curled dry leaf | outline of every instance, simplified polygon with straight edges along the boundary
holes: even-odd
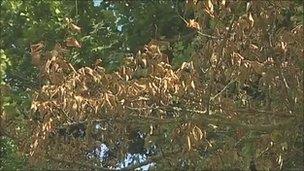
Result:
[[[242,63],[244,59],[244,57],[239,54],[240,53],[234,52],[232,54],[232,61],[231,59],[232,65],[240,66]]]
[[[204,10],[210,17],[214,18],[214,7],[211,0],[208,0],[205,5],[205,9]]]
[[[250,14],[249,12],[248,17],[250,24],[250,26],[253,27],[254,25],[254,21],[253,17],[251,13]]]
[[[212,67],[216,67],[216,66],[219,61],[219,56],[217,54],[213,53],[212,54],[210,60],[210,62],[212,66]]]
[[[30,49],[31,47],[31,53],[34,53],[41,52],[42,48],[44,48],[44,44],[41,42],[39,42],[39,43],[31,45]]]
[[[203,139],[204,135],[202,131],[199,127],[195,126],[194,126],[192,130],[192,133],[195,140],[198,141]]]
[[[69,47],[74,47],[81,48],[82,46],[81,45],[75,38],[71,37],[69,38],[67,38],[66,41],[66,45]]]
[[[40,66],[41,60],[41,52],[44,47],[44,44],[41,42],[37,43],[30,46],[32,58],[32,64],[36,66]]]
[[[148,67],[147,66],[147,60],[146,59],[142,59],[141,61],[144,68]]]
[[[259,49],[259,47],[254,44],[250,44],[249,47],[252,51],[253,50],[258,51]]]
[[[194,89],[192,90],[195,90],[195,85],[193,80],[192,80],[190,85],[192,85],[190,86]]]
[[[187,137],[188,150],[190,151],[191,149],[191,140],[189,134]]]
[[[199,23],[194,20],[195,19],[190,19],[188,23],[187,21],[187,27],[192,28],[199,30],[200,30],[200,26]]]
[[[72,31],[80,33],[81,32],[81,28],[78,26],[72,23],[69,24],[69,25]]]

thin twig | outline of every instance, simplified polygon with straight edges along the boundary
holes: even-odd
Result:
[[[210,101],[213,101],[227,89],[231,84],[235,82],[235,80],[231,80],[221,91],[214,96],[210,98]]]
[[[211,35],[206,34],[201,32],[202,31],[197,31],[198,34],[209,38],[216,39],[224,39],[222,37],[218,37]]]

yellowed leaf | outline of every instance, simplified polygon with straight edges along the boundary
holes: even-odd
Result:
[[[208,0],[205,5],[205,9],[204,10],[208,15],[209,13],[209,16],[213,18],[214,16],[214,7],[211,0]]]
[[[210,62],[213,68],[214,67],[217,65],[217,64],[219,60],[218,58],[219,58],[217,54],[213,53],[212,54],[210,60]]]
[[[233,52],[232,57],[232,61],[231,61],[233,66],[234,65],[240,66],[242,62],[244,59],[245,58],[238,53],[234,52]]]
[[[195,126],[194,126],[192,130],[192,133],[195,140],[198,141],[202,139],[203,137],[203,133],[199,127]]]
[[[190,152],[191,148],[191,140],[189,135],[187,137],[188,149]]]
[[[254,21],[253,17],[251,13],[249,13],[248,17],[250,24],[251,27],[255,26],[254,25]]]
[[[193,79],[191,82],[191,86],[193,89],[194,91],[195,89],[195,85]]]
[[[200,30],[200,26],[198,22],[197,23],[194,19],[190,19],[188,23],[187,22],[187,27],[192,28],[199,30]]]
[[[110,101],[109,98],[108,92],[107,94],[106,92],[104,96],[105,100],[110,107],[114,107],[113,106]]]

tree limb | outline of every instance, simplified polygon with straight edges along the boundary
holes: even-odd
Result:
[[[163,155],[154,156],[149,158],[142,162],[138,163],[125,167],[121,169],[122,171],[133,170],[134,170],[141,167],[149,164],[154,162],[158,160],[160,160],[167,156],[173,155],[179,152],[181,150],[175,150],[177,151],[170,152]]]
[[[86,169],[100,170],[103,171],[114,171],[119,169],[115,169],[107,168],[99,166],[95,166],[91,164],[86,163],[77,161],[76,160],[70,161],[72,160],[67,160],[60,158],[59,158],[48,156],[47,158],[54,161],[59,162],[61,162],[73,165],[77,165],[85,168]]]

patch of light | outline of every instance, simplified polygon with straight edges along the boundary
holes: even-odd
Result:
[[[104,157],[106,153],[109,149],[108,148],[105,144],[101,144],[99,148],[100,148],[99,157],[102,158]]]
[[[129,153],[128,153],[124,160],[124,161],[121,162],[118,168],[119,169],[121,169],[134,164],[138,163],[145,162],[147,159],[146,155],[140,154],[133,154],[133,155]],[[136,169],[134,170],[145,170],[143,171],[149,170],[150,167],[155,165],[155,163],[150,163],[148,164],[143,166]]]
[[[94,6],[100,6],[101,2],[103,2],[103,0],[93,0],[94,4]]]
[[[145,162],[148,159],[146,155],[142,154],[132,154],[128,153],[125,158],[121,161],[115,169],[122,169],[129,166],[139,163]],[[92,153],[88,154],[89,159],[97,157],[102,161],[105,156],[106,158],[107,153],[109,150],[109,148],[103,143],[102,143],[94,150],[96,155],[95,157]],[[141,170],[145,171],[150,170],[148,169],[156,164],[153,162],[140,167],[134,170]]]

